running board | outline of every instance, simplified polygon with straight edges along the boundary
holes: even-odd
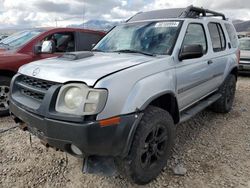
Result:
[[[194,106],[182,112],[181,113],[180,123],[184,122],[188,120],[206,108],[215,102],[220,98],[221,98],[222,95],[220,94],[216,94],[212,95],[212,96],[205,99],[204,99],[200,102]]]

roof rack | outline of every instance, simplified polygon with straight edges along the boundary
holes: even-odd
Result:
[[[187,7],[185,10],[179,17],[187,18],[191,18],[206,17],[222,17],[223,20],[226,20],[226,18],[224,14],[217,12],[202,8],[196,7],[195,7],[191,5],[192,6]]]
[[[185,8],[178,8],[168,9],[158,10],[146,12],[140,12],[136,14],[126,21],[127,22],[141,21],[146,20],[157,19],[176,18],[191,18],[210,17],[222,17],[223,20],[227,20],[224,14],[213,11],[207,9],[196,7],[195,7],[192,5]]]

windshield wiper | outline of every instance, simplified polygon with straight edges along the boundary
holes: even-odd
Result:
[[[113,51],[116,52],[120,53],[118,52],[125,53],[137,53],[149,56],[155,56],[157,55],[153,54],[141,51],[137,50],[129,49],[124,49],[120,50]]]
[[[90,51],[97,52],[105,52],[105,51],[97,49],[93,49]]]

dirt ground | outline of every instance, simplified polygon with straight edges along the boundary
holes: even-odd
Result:
[[[224,115],[214,113],[208,110],[201,113],[191,120],[178,126],[177,131],[177,139],[172,158],[169,162],[169,164],[158,178],[146,187],[184,187],[189,188],[216,187],[220,187],[250,188],[250,77],[241,77],[238,82],[236,98],[235,104],[233,110],[228,114]],[[0,187],[75,187],[139,187],[131,184],[127,180],[121,177],[106,177],[84,174],[81,171],[82,161],[68,155],[68,164],[65,152],[57,152],[52,149],[47,150],[36,138],[32,137],[32,146],[28,133],[15,128],[0,134]],[[15,125],[10,118],[0,119],[0,132]],[[174,175],[171,169],[177,165],[182,165],[188,172],[183,176],[178,176]]]

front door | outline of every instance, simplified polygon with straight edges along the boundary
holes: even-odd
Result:
[[[74,52],[76,48],[75,47],[75,33],[73,32],[61,32],[59,33],[55,33],[45,37],[40,43],[41,44],[45,41],[53,41],[53,42],[55,46],[55,52],[53,53],[44,53],[38,54],[36,58],[37,60],[42,59],[59,56],[66,52]]]
[[[184,60],[179,62],[176,67],[177,85],[177,94],[179,105],[180,110],[183,110],[191,105],[209,93],[211,89],[210,83],[209,82],[211,77],[209,69],[209,60],[207,54],[208,49],[207,46],[207,39],[203,24],[197,23],[191,23],[188,27],[184,38],[182,46],[196,44],[202,45],[204,54],[204,56],[200,58],[190,59]]]

